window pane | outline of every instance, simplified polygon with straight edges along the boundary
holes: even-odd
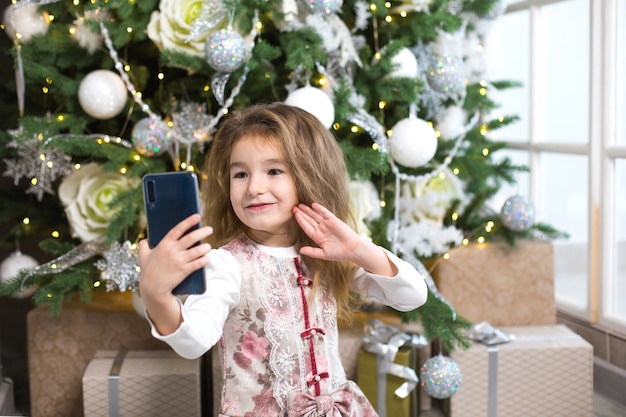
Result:
[[[613,257],[615,261],[612,277],[613,285],[609,286],[613,288],[609,293],[612,298],[611,302],[609,303],[611,310],[609,314],[623,320],[626,320],[626,159],[617,159],[615,167],[615,178],[616,182],[615,193],[615,236]]]
[[[541,173],[540,192],[540,200],[541,204],[538,208],[538,220],[549,224],[562,231],[566,232],[570,235],[569,239],[558,240],[554,242],[555,256],[555,291],[557,299],[565,301],[583,309],[587,309],[588,293],[588,201],[589,197],[588,184],[588,160],[586,156],[545,153],[540,156]]]
[[[619,145],[626,145],[626,121],[623,116],[626,111],[626,2],[620,1],[618,5],[617,44],[617,84],[616,88],[617,96],[617,107],[616,111],[617,119],[617,132],[616,143]]]
[[[520,117],[519,121],[508,126],[490,132],[490,137],[498,140],[509,141],[521,141],[528,142],[530,134],[529,100],[530,72],[530,36],[529,32],[530,24],[530,15],[527,9],[523,11],[505,14],[493,22],[493,26],[485,41],[486,79],[490,81],[499,80],[505,80],[519,82],[523,86],[499,91],[494,99],[500,106],[491,116],[495,118],[504,115],[516,115]]]
[[[544,78],[539,86],[540,96],[536,104],[542,107],[538,113],[539,141],[554,142],[587,143],[589,134],[589,59],[590,53],[589,0],[569,0],[541,7],[541,43],[539,47],[543,48],[543,62],[539,63]]]

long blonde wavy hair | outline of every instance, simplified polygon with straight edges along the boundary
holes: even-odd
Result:
[[[342,151],[333,135],[311,114],[299,108],[280,103],[256,105],[233,113],[227,117],[214,137],[202,177],[202,193],[204,205],[203,222],[215,230],[207,241],[214,247],[222,246],[246,233],[247,228],[236,216],[230,201],[230,154],[237,141],[246,136],[266,138],[268,145],[275,145],[282,150],[289,173],[295,182],[298,200],[310,206],[314,201],[324,206],[341,219],[354,227],[354,222],[349,207],[348,176]],[[303,257],[315,284],[314,291],[322,283],[327,284],[337,300],[338,315],[345,319],[351,308],[351,298],[349,283],[356,269],[354,264],[347,262],[333,262]],[[316,246],[294,221],[293,240],[297,250],[304,246]]]

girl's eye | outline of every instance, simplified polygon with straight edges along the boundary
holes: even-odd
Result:
[[[278,175],[282,173],[283,171],[279,169],[270,169],[268,173],[270,175]]]
[[[236,172],[231,176],[234,178],[244,178],[246,177],[246,173],[244,172]]]

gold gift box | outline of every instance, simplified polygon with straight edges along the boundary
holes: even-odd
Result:
[[[200,359],[190,360],[179,357],[176,353],[170,350],[148,350],[146,351],[98,351],[87,367],[82,379],[84,411],[85,417],[107,417],[112,416],[137,417],[162,415],[167,416],[181,416],[192,417],[201,415]]]
[[[523,326],[556,324],[556,309],[554,297],[554,250],[552,242],[521,240],[513,248],[504,242],[468,245],[454,248],[449,251],[449,258],[438,262],[432,270],[432,275],[439,290],[460,315],[475,323],[485,321],[494,326]]]
[[[378,406],[378,388],[377,355],[373,353],[360,349],[357,356],[357,383],[373,406],[377,410],[381,410]],[[414,391],[407,397],[403,399],[395,396],[395,390],[403,384],[405,380],[397,376],[387,374],[386,379],[385,395],[386,401],[386,417],[409,417],[417,414],[418,405],[415,400],[416,396]],[[395,356],[394,363],[409,367],[413,367],[415,363],[412,350],[405,348],[400,348]]]

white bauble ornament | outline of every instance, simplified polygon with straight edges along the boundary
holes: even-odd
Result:
[[[20,35],[18,40],[24,42],[29,41],[33,35],[46,33],[50,22],[47,12],[39,12],[37,4],[31,4],[19,7],[11,6],[7,7],[4,14],[3,22],[5,26],[5,31],[10,38],[15,40],[16,34]]]
[[[397,54],[392,57],[391,61],[395,69],[389,74],[391,77],[406,78],[417,78],[419,74],[418,64],[417,59],[415,55],[410,49],[405,47],[400,50]]]
[[[458,106],[452,105],[447,108],[444,113],[440,122],[438,123],[437,128],[439,130],[441,138],[450,139],[460,136],[464,132],[467,119],[467,112]]]
[[[123,109],[126,103],[127,97],[127,90],[124,82],[118,74],[109,70],[96,70],[91,72],[81,81],[78,91],[78,99],[82,109],[89,115],[97,119],[104,120],[112,118],[118,115]]]
[[[415,117],[411,117],[400,121],[393,127],[389,143],[390,153],[394,161],[406,167],[415,168],[423,165],[427,163],[432,159],[436,152],[438,144],[436,134],[432,126],[424,120]]]
[[[10,254],[0,265],[0,282],[7,282],[18,275],[18,273],[24,269],[29,269],[38,266],[38,262],[32,257],[21,252],[18,250]],[[15,298],[25,298],[31,295],[35,290],[35,288],[28,288],[14,295]]]
[[[285,101],[286,104],[300,108],[307,111],[315,116],[326,128],[330,128],[334,122],[335,114],[334,104],[328,95],[320,89],[310,86],[305,86],[290,93]]]

